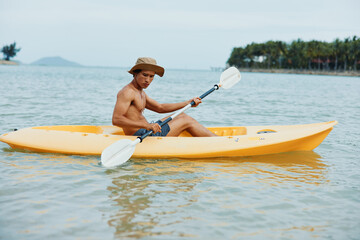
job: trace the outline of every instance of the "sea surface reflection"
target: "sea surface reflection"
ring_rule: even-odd
[[[246,221],[238,209],[247,208],[258,200],[263,198],[262,193],[270,189],[295,188],[305,188],[309,185],[316,185],[326,183],[326,164],[321,160],[321,156],[314,152],[294,152],[290,153],[240,158],[226,158],[191,160],[164,160],[142,159],[131,160],[124,166],[105,171],[113,183],[106,188],[109,192],[109,198],[113,201],[113,205],[117,210],[109,216],[108,224],[116,229],[115,234],[116,238],[129,237],[164,236],[195,237],[205,236],[197,234],[195,226],[183,228],[192,222],[205,221],[207,226],[229,227],[242,221]],[[276,199],[277,202],[267,202],[254,208],[261,213],[266,214],[265,210],[269,204],[277,205],[282,204],[283,199]],[[211,229],[206,235],[211,238],[213,234]],[[232,227],[234,236],[239,233]],[[307,232],[309,227],[299,228]],[[238,219],[234,223],[233,219]]]

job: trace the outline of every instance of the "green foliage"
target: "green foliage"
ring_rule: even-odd
[[[232,52],[227,62],[230,66],[236,66],[240,68],[259,68],[294,69],[325,70],[327,71],[334,70],[358,70],[360,63],[360,40],[356,35],[352,38],[347,38],[342,41],[338,39],[330,43],[321,41],[314,40],[306,42],[300,39],[287,43],[280,41],[269,41],[265,43],[251,43],[244,47],[235,47]]]
[[[1,52],[2,52],[4,56],[4,60],[5,60],[9,61],[11,57],[12,58],[15,57],[17,53],[18,52],[22,49],[20,48],[16,48],[16,42],[12,43],[14,44],[10,44],[8,47],[7,45],[2,48]]]

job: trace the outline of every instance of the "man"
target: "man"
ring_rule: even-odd
[[[181,114],[164,126],[160,127],[159,122],[153,123],[148,122],[143,115],[144,108],[160,113],[167,113],[175,111],[184,107],[193,101],[195,102],[194,108],[201,103],[201,99],[197,97],[180,103],[164,103],[162,104],[149,97],[143,90],[149,86],[153,80],[155,75],[156,74],[162,77],[165,71],[163,67],[157,65],[156,60],[152,58],[145,57],[143,58],[138,58],[136,64],[130,69],[129,73],[133,75],[133,80],[117,93],[117,100],[114,109],[112,121],[113,125],[121,127],[126,135],[131,135],[140,136],[150,130],[155,133],[151,136],[177,136],[185,130],[195,137],[204,137],[217,136],[191,117],[183,113]],[[166,119],[165,117],[162,121]]]

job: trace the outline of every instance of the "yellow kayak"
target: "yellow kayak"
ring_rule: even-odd
[[[142,143],[138,144],[132,158],[197,158],[230,157],[261,155],[295,151],[310,151],[317,147],[326,137],[337,123],[337,120],[328,122],[300,125],[278,126],[245,126],[223,127],[209,127],[209,129],[220,137],[192,137],[189,133],[184,132],[178,137],[147,137]],[[115,142],[122,139],[136,140],[136,136],[125,136],[121,128],[112,126],[61,125],[63,126],[46,126],[26,128],[1,135],[0,140],[6,143],[15,149],[21,149],[39,152],[57,153],[81,155],[100,155],[103,150]]]

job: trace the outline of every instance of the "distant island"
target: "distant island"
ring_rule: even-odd
[[[53,57],[45,57],[38,60],[30,64],[33,65],[51,66],[70,66],[77,67],[82,66],[81,64],[67,60],[61,57],[57,56]]]

